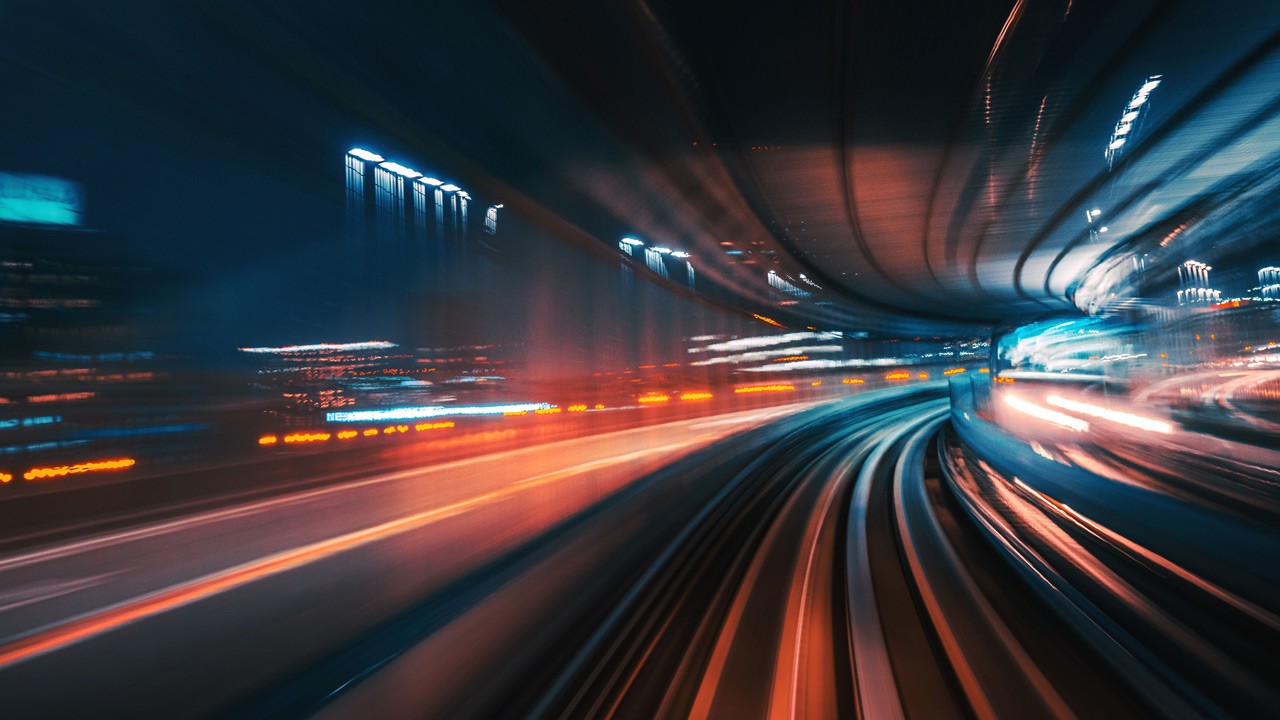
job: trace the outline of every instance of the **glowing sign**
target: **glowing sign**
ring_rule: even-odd
[[[35,223],[47,225],[78,225],[81,221],[82,210],[81,189],[77,184],[64,179],[41,176],[22,176],[12,173],[0,173],[0,220],[12,223]]]
[[[46,176],[0,173],[0,221],[71,226],[80,224],[82,213],[82,199],[79,185],[64,179]]]

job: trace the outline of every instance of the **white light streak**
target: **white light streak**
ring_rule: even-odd
[[[1146,417],[1060,397],[1055,395],[1046,397],[1046,402],[1050,405],[1100,418],[1142,430],[1167,434],[1171,434],[1175,428],[1170,423]]]
[[[427,406],[396,408],[377,410],[331,412],[326,414],[326,421],[338,423],[354,423],[387,420],[404,420],[456,416],[497,415],[508,413],[533,411],[553,408],[549,403],[519,403],[515,404],[466,406]]]
[[[338,352],[343,351],[386,349],[397,347],[397,344],[386,341],[366,341],[364,342],[342,343],[326,343],[273,347],[248,347],[238,348],[242,352],[260,354],[287,354],[307,352],[326,351]]]
[[[702,348],[691,348],[687,351],[692,354],[702,352],[727,352],[779,345],[806,340],[828,340],[840,337],[835,333],[805,332],[794,332],[775,335],[760,336],[741,338],[713,344]]]
[[[1087,432],[1090,424],[1084,420],[1040,406],[1013,395],[1004,395],[1004,402],[1012,408],[1025,414],[1077,432]]]

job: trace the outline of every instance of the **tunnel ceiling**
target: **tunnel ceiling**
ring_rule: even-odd
[[[908,326],[889,318],[908,315],[921,323],[997,323],[1076,311],[1072,288],[1105,253],[1151,253],[1150,262],[1181,263],[1189,249],[1164,239],[1170,229],[1260,202],[1249,190],[1274,175],[1277,46],[1280,6],[1273,2],[1240,3],[1107,1],[920,3],[879,2],[759,3],[653,1],[583,4],[552,14],[526,3],[511,3],[504,13],[550,68],[634,152],[650,193],[665,199],[630,220],[636,233],[697,243],[699,257],[715,256],[720,272],[745,284],[773,267],[804,274],[826,290],[855,323]],[[1246,151],[1231,144],[1244,133],[1261,127]],[[755,250],[750,268],[730,250]]]
[[[1157,288],[1188,258],[1218,264],[1230,257],[1278,264],[1275,219],[1280,216],[1280,4],[1272,0],[1154,2],[1147,0],[977,0],[968,3],[871,1],[782,3],[668,0],[434,3],[400,1],[371,4],[164,4],[128,12],[105,9],[52,19],[21,3],[3,11],[27,31],[9,37],[12,62],[0,76],[48,102],[55,127],[59,107],[78,107],[86,94],[114,123],[102,137],[130,138],[139,156],[153,151],[158,139],[238,164],[261,182],[333,198],[336,160],[350,147],[367,145],[412,167],[443,173],[547,231],[612,262],[625,235],[689,251],[700,283],[728,290],[718,300],[795,325],[902,333],[955,332],[1092,309]],[[74,160],[100,156],[101,139],[64,135],[50,151]],[[224,177],[203,174],[180,184],[204,187],[190,198],[227,193]],[[803,292],[781,295],[768,283],[771,270]],[[26,161],[33,169],[59,166],[44,156]],[[283,253],[290,233],[266,236]],[[97,47],[129,48],[104,57]],[[99,217],[117,204],[100,202]]]

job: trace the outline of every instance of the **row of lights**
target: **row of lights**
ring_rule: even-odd
[[[461,197],[469,199],[469,195],[458,186],[423,174],[402,164],[391,161],[386,161],[384,157],[376,153],[359,148],[353,148],[347,152],[351,156],[365,161],[378,163],[381,168],[404,178],[429,186],[438,188],[445,192],[456,193]]]
[[[31,468],[22,475],[23,479],[30,481],[31,480],[43,479],[95,472],[118,470],[126,469],[137,464],[135,459],[127,457],[100,461],[93,461],[67,465]],[[0,483],[10,483],[13,479],[13,474],[0,472]]]
[[[263,446],[272,446],[282,443],[290,445],[310,444],[329,441],[330,439],[347,440],[363,437],[372,437],[408,433],[411,428],[408,424],[398,424],[379,428],[366,428],[362,430],[345,430],[333,433],[323,431],[309,432],[296,432],[283,435],[267,434],[258,438],[258,445]],[[413,430],[417,432],[453,428],[456,424],[451,421],[419,423],[412,426]]]
[[[668,247],[662,246],[648,246],[648,249],[660,254],[669,255],[674,258],[685,259],[692,257],[690,253],[680,250],[674,250]],[[646,247],[645,242],[633,237],[623,237],[620,242],[623,244],[635,247]]]

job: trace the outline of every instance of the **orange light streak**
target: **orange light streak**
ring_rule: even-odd
[[[735,388],[735,394],[761,393],[764,392],[779,392],[792,391],[795,389],[793,385],[785,384],[776,384],[772,385],[750,386]]]
[[[286,435],[283,439],[284,442],[290,444],[306,443],[327,441],[331,437],[330,433],[324,432],[317,432],[309,433],[299,432]]]
[[[40,479],[92,472],[105,471],[123,469],[134,466],[137,462],[130,457],[110,460],[88,462],[72,465],[38,468],[32,468],[23,474],[23,478],[27,480]]]

